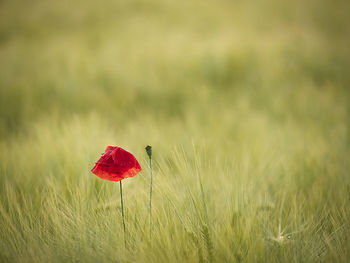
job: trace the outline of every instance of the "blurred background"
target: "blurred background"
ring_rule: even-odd
[[[84,119],[92,114],[115,129],[123,129],[136,123],[142,133],[147,133],[147,125],[155,125],[158,132],[174,132],[173,137],[177,142],[179,136],[211,136],[211,130],[220,126],[220,132],[231,134],[224,139],[231,140],[240,129],[253,115],[281,127],[291,122],[307,128],[314,123],[322,125],[322,129],[331,129],[342,122],[346,127],[349,75],[349,1],[244,1],[103,1],[99,3],[92,1],[10,1],[2,0],[0,12],[0,108],[0,136],[7,140],[16,135],[26,133],[30,127],[46,120],[56,120],[60,123],[69,121],[73,116]],[[196,126],[201,131],[194,131]]]
[[[318,211],[316,207],[341,208],[327,234],[341,226],[350,214],[348,210],[349,170],[350,116],[350,49],[350,2],[345,0],[312,0],[304,1],[260,0],[256,1],[132,0],[75,1],[33,0],[0,0],[0,136],[2,224],[10,230],[8,218],[18,218],[11,206],[22,207],[24,203],[12,201],[21,196],[34,207],[40,203],[43,189],[50,189],[69,203],[73,189],[86,189],[80,185],[84,180],[87,188],[98,192],[103,184],[89,172],[93,165],[107,145],[119,145],[133,152],[147,172],[147,162],[144,146],[153,145],[160,187],[161,173],[176,174],[182,169],[172,170],[177,163],[174,152],[183,152],[182,160],[193,160],[193,148],[205,165],[201,172],[210,189],[210,178],[217,177],[217,186],[212,186],[208,201],[220,219],[220,206],[215,211],[215,201],[227,202],[227,196],[218,192],[233,189],[226,185],[224,175],[234,171],[236,181],[251,187],[244,193],[260,204],[263,192],[279,203],[282,195],[300,195],[309,208],[301,211]],[[11,244],[16,233],[26,227],[18,227],[17,232],[2,232],[1,243],[3,258],[13,262],[19,245]],[[51,249],[53,259],[56,252],[62,254],[70,248],[56,240],[56,245],[61,244],[62,251],[47,240],[48,232],[43,223],[41,231],[30,229],[24,240],[37,236],[38,249],[43,239]],[[23,253],[28,257],[40,254],[36,247]],[[89,199],[90,192],[79,192],[79,196]],[[335,244],[343,244],[344,231]],[[147,186],[147,173],[143,172],[144,182]],[[45,261],[46,257],[36,258],[31,260]],[[345,258],[344,246],[340,255]],[[112,185],[108,193],[115,193]],[[41,218],[40,207],[36,218]],[[28,208],[28,219],[32,210]]]

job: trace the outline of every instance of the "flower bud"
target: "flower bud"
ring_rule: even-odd
[[[152,156],[152,147],[148,145],[148,146],[145,147],[145,149],[147,153],[147,154],[149,157],[150,159]]]

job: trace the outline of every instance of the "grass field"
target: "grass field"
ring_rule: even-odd
[[[312,0],[308,1],[233,1],[105,0],[101,1],[1,0],[0,5],[0,262],[267,262],[347,262],[350,257],[350,36],[349,1]],[[124,240],[118,183],[102,180],[89,171],[108,145],[118,145],[134,153],[144,170],[135,177],[123,180],[127,247]],[[149,235],[149,189],[150,171],[144,146],[153,145],[154,174],[153,181],[153,222],[152,241]]]

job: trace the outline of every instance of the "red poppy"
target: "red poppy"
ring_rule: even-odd
[[[108,146],[105,151],[95,165],[91,171],[100,178],[112,181],[120,181],[126,178],[132,177],[139,173],[142,169],[136,159],[132,154],[125,150],[119,147],[113,146]]]

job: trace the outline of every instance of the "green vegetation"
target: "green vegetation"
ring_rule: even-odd
[[[0,262],[296,262],[346,262],[350,257],[350,102],[350,22],[349,18],[350,2],[345,0],[247,1],[167,1],[105,0],[101,1],[1,0],[0,5]],[[125,250],[118,184],[100,179],[89,171],[107,145],[118,145],[134,153],[144,170],[135,177],[123,181],[127,246]],[[143,148],[152,144],[153,150],[152,243],[149,234],[149,191],[150,173],[147,154]]]

